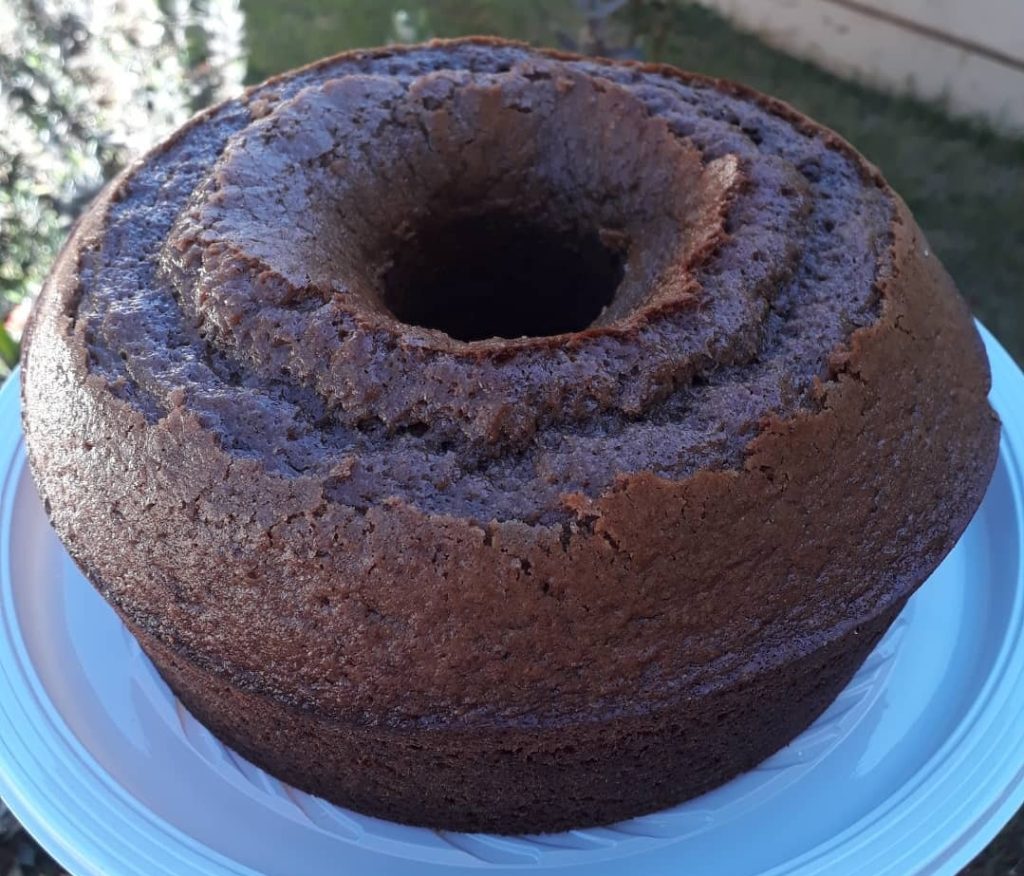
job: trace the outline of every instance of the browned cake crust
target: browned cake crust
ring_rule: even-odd
[[[901,200],[848,144],[782,103],[737,86],[660,66],[589,60],[487,39],[346,54],[279,77],[199,116],[106,188],[75,229],[42,293],[25,349],[24,418],[31,465],[55,529],[85,573],[122,616],[183,703],[227,743],[290,783],[374,815],[450,829],[529,832],[611,822],[700,794],[762,760],[807,726],[838,693],[910,596],[950,550],[980,503],[994,466],[1000,428],[987,402],[988,363],[968,311]]]

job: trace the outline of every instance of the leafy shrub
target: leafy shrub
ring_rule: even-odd
[[[106,178],[183,120],[197,107],[238,90],[245,73],[241,58],[243,19],[236,0],[183,0],[158,5],[157,0],[0,0],[0,317],[21,299],[36,293],[72,220]]]

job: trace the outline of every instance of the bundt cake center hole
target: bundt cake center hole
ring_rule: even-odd
[[[505,212],[464,215],[448,221],[426,223],[396,249],[395,259],[383,279],[384,304],[401,322],[442,331],[459,340],[472,341],[495,337],[547,336],[583,330],[593,323],[612,300],[623,276],[623,253],[603,244],[597,232],[590,233],[556,230]]]

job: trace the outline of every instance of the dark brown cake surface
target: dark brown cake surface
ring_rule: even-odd
[[[227,742],[289,782],[376,815],[461,830],[541,831],[621,819],[695,795],[755,764],[805,728],[841,689],[898,611],[951,548],[981,501],[995,461],[999,426],[987,403],[988,362],[967,310],[900,199],[850,146],[785,105],[741,87],[666,68],[571,57],[484,39],[346,54],[279,77],[199,116],[112,183],[77,225],[42,295],[27,344],[23,404],[31,465],[57,533],[86,574],[120,613],[182,701]]]

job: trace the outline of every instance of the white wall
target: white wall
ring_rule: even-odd
[[[889,90],[907,92],[926,98],[943,100],[954,113],[984,117],[1004,130],[1024,135],[1024,0],[698,0],[730,18],[740,28],[755,33],[770,44],[840,74]]]

